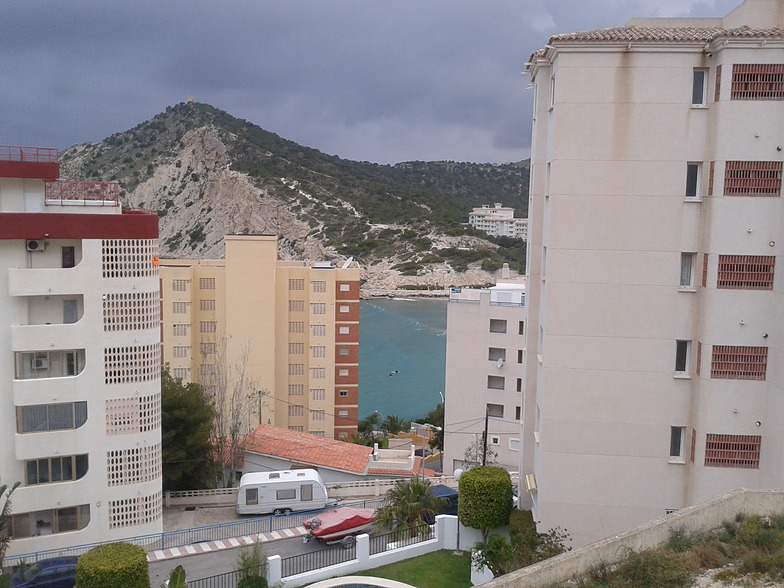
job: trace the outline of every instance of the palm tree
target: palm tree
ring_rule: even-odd
[[[410,422],[400,417],[393,415],[387,415],[381,425],[381,429],[387,434],[394,435],[402,431],[410,428]]]
[[[5,499],[4,503],[0,512],[0,570],[2,570],[2,565],[5,553],[10,542],[8,529],[11,518],[11,496],[16,489],[21,483],[17,482],[9,488],[6,484],[0,485],[0,500]]]
[[[426,521],[434,519],[436,514],[442,511],[448,504],[446,499],[433,496],[431,492],[431,485],[429,481],[415,477],[405,480],[398,480],[393,488],[388,491],[386,505],[378,510],[376,522],[380,527],[394,531],[407,531],[410,538],[427,531]]]

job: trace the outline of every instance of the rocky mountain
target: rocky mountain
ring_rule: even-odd
[[[524,243],[513,239],[493,239],[464,225],[471,207],[498,202],[515,207],[523,217],[527,212],[528,162],[498,165],[448,162],[407,162],[392,166],[346,160],[297,144],[206,104],[181,103],[125,132],[114,134],[101,142],[76,145],[61,153],[61,172],[64,178],[120,182],[123,201],[130,206],[158,211],[163,254],[172,257],[220,258],[223,235],[250,233],[279,234],[282,259],[359,259],[368,288],[429,287],[488,283],[505,261],[515,270],[524,266]]]

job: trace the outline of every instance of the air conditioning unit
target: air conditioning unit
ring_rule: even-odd
[[[46,248],[47,243],[43,240],[34,239],[32,240],[26,240],[26,249],[31,252],[42,251]]]
[[[39,370],[48,369],[49,364],[48,360],[48,356],[45,354],[36,354],[32,361],[32,368],[35,370]]]

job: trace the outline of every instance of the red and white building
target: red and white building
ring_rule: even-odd
[[[4,484],[22,483],[13,495],[10,555],[162,532],[161,487],[160,315],[157,215],[149,212],[122,209],[117,183],[59,181],[59,166],[55,149],[2,146],[0,152],[0,473]]]

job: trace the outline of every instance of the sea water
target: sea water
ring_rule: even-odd
[[[360,302],[359,418],[363,418],[377,410],[384,417],[392,415],[407,419],[424,417],[441,402],[444,389],[446,341],[446,317],[447,301],[443,299],[400,299],[376,298]]]

